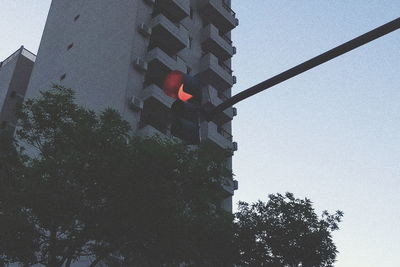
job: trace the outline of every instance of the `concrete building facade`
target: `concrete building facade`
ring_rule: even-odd
[[[78,103],[96,111],[101,111],[108,107],[118,110],[133,127],[135,134],[140,136],[159,135],[170,136],[170,108],[174,100],[164,94],[161,88],[164,78],[170,71],[177,70],[198,77],[204,84],[202,91],[204,104],[212,108],[231,96],[231,88],[237,81],[231,70],[231,58],[237,51],[232,44],[230,32],[238,25],[238,19],[230,7],[230,0],[53,0],[51,6],[27,93],[28,98],[37,96],[40,90],[45,90],[55,83],[75,90]],[[201,126],[201,138],[203,142],[209,142],[220,148],[237,150],[237,144],[232,140],[231,121],[236,114],[236,108],[228,108],[211,122],[203,122]],[[231,197],[237,185],[232,179],[226,187],[227,197],[223,205],[228,210],[232,209]],[[232,167],[230,158],[227,164]]]
[[[36,56],[22,46],[22,47],[0,63],[0,131],[7,130],[14,131],[17,120],[15,114],[17,105],[23,101],[34,64]]]

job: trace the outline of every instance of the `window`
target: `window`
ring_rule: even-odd
[[[74,43],[70,43],[72,44],[68,45],[67,50],[70,50],[74,45]]]
[[[189,36],[189,48],[192,48],[193,38]]]
[[[66,78],[66,74],[65,73],[60,77],[60,81],[64,80]]]
[[[76,21],[80,18],[80,14],[79,13],[76,17],[75,15],[74,21]]]
[[[191,68],[187,66],[187,72],[186,70],[187,74],[190,74],[192,70]]]
[[[193,19],[194,11],[191,7],[190,10],[190,18]]]

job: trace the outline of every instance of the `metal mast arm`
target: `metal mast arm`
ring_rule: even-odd
[[[370,31],[349,41],[315,57],[296,66],[275,76],[239,93],[217,106],[206,114],[206,119],[209,121],[217,114],[223,111],[227,108],[247,98],[278,84],[302,73],[328,61],[350,51],[400,28],[400,17],[392,21]]]

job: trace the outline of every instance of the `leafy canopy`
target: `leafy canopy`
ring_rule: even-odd
[[[333,214],[324,211],[321,218],[316,215],[310,199],[297,199],[291,193],[270,195],[267,204],[261,201],[251,204],[240,201],[238,211],[234,216],[223,211],[220,204],[222,199],[226,197],[222,186],[226,180],[232,179],[232,172],[225,167],[226,159],[231,153],[203,145],[195,149],[168,139],[158,137],[143,139],[132,136],[129,125],[115,110],[107,109],[99,114],[75,104],[73,90],[54,85],[51,90],[43,92],[39,98],[26,101],[19,113],[19,124],[15,141],[7,134],[0,135],[0,264],[17,263],[27,266],[38,264],[51,267],[71,266],[73,262],[87,258],[89,267],[100,266],[177,266],[183,262],[188,266],[240,266],[303,267],[332,266],[338,252],[330,234],[336,230],[343,214],[340,210]]]
[[[251,204],[240,202],[236,216],[236,224],[237,228],[236,235],[237,242],[240,253],[240,257],[239,262],[244,266],[269,266],[308,267],[333,266],[336,257],[337,251],[332,239],[331,233],[338,229],[338,224],[343,216],[343,212],[339,211],[333,214],[324,211],[321,218],[318,217],[312,206],[312,202],[308,199],[296,199],[292,193],[287,193],[284,195],[278,194],[270,195],[267,203],[261,201]]]
[[[114,261],[123,262],[129,266],[157,266],[183,263],[210,265],[225,264],[229,257],[222,258],[220,254],[229,255],[232,248],[232,216],[221,209],[220,203],[224,196],[221,184],[232,175],[224,166],[227,152],[215,150],[208,146],[192,149],[180,143],[161,138],[140,139],[131,135],[129,124],[114,110],[108,109],[99,114],[74,104],[74,91],[56,85],[52,90],[41,93],[41,97],[26,101],[18,115],[20,119],[16,143],[2,137],[2,142],[9,152],[1,157],[1,165],[0,227],[0,258],[4,263],[19,262],[27,265],[40,264],[48,266],[69,266],[75,261],[84,257],[88,258],[92,266],[110,264]]]

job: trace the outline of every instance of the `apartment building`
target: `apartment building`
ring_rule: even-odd
[[[17,105],[22,103],[28,84],[36,57],[35,55],[22,46],[22,47],[5,59],[4,61],[0,62],[0,131],[7,130],[14,132],[17,120],[15,114]]]
[[[204,106],[214,107],[231,96],[231,88],[237,82],[231,68],[231,57],[237,52],[231,41],[231,31],[239,24],[235,14],[230,7],[230,0],[53,0],[51,6],[27,93],[28,98],[37,96],[40,90],[45,90],[55,83],[75,90],[78,103],[96,111],[111,107],[119,111],[132,126],[136,135],[145,136],[158,134],[164,136],[170,136],[170,108],[174,100],[164,94],[161,88],[164,78],[170,71],[177,70],[198,77],[204,85],[202,89]],[[236,108],[230,108],[219,114],[212,122],[203,122],[201,126],[201,142],[209,142],[220,148],[236,150],[238,145],[232,139],[231,122],[236,113]],[[232,195],[238,184],[232,180],[226,187],[227,195],[223,204],[226,210],[232,210]],[[231,158],[227,163],[231,167]]]

